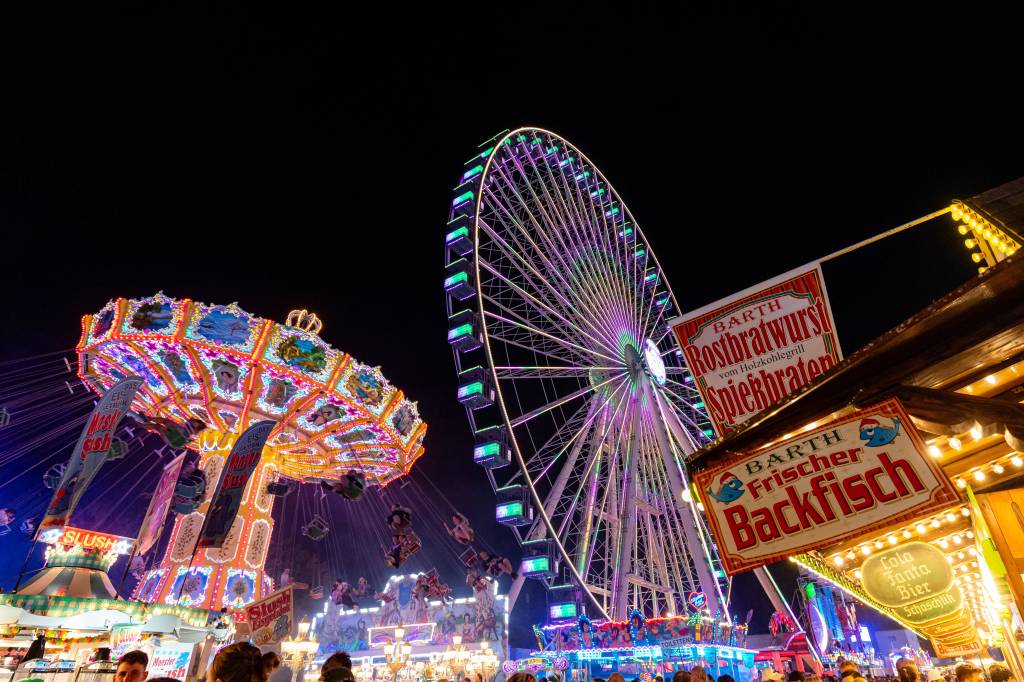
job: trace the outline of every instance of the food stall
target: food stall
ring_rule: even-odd
[[[983,657],[997,649],[1019,679],[1024,673],[1021,651],[1024,541],[1024,471],[1024,258],[1016,256],[1024,217],[1024,179],[956,204],[948,210],[980,270],[978,276],[910,318],[696,454],[686,465],[693,489],[704,507],[728,572],[732,574],[783,559],[794,562],[807,575],[878,611],[931,642],[936,658]]]

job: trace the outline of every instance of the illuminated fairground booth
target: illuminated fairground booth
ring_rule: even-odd
[[[697,665],[705,667],[713,678],[727,673],[739,682],[753,681],[755,651],[745,648],[746,626],[737,627],[727,620],[714,618],[703,608],[705,600],[700,596],[700,606],[687,615],[646,619],[635,608],[627,621],[608,621],[593,623],[585,614],[572,618],[557,618],[553,612],[552,623],[535,629],[540,647],[529,659],[508,662],[505,667],[506,674],[522,670],[533,672],[549,669],[565,671],[571,669],[578,679],[607,678],[611,672],[619,671],[628,677],[663,675],[670,676],[674,670],[688,670]]]
[[[379,605],[366,608],[349,609],[326,598],[323,610],[313,621],[311,631],[316,633],[319,646],[312,668],[315,676],[322,661],[336,651],[347,651],[352,657],[357,678],[361,680],[381,679],[400,674],[405,679],[459,679],[479,672],[485,679],[491,679],[505,662],[508,645],[508,602],[506,596],[498,594],[498,583],[489,581],[471,596],[450,597],[445,600],[430,600],[416,596],[417,581],[423,574],[392,576],[379,593]]]
[[[1024,224],[1024,181],[1018,181],[953,206],[949,212],[981,268],[978,276],[858,351],[793,394],[700,451],[687,464],[694,493],[701,498],[727,573],[732,574],[786,558],[800,566],[802,588],[818,619],[830,617],[818,605],[859,601],[930,641],[937,659],[1003,657],[1019,679],[1024,672],[1021,655],[1024,541],[1024,429],[1024,260],[1014,254],[1021,242],[1019,227]],[[832,628],[826,621],[821,631],[846,633],[841,648],[857,633],[856,623]]]

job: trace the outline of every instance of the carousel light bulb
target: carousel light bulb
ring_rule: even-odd
[[[960,510],[961,515],[965,517],[971,516],[970,515],[970,510],[966,507],[962,507]]]
[[[961,536],[958,534],[952,535],[952,539],[955,544],[962,544],[963,540]]]
[[[981,427],[977,425],[971,428],[969,432],[974,441],[980,440],[983,436],[983,433]]]
[[[971,556],[977,556],[977,550],[973,547],[969,547],[968,551]]]
[[[912,537],[912,533],[908,530],[904,529],[901,533],[904,539],[909,539]]]
[[[956,450],[960,450],[962,447],[962,442],[958,437],[954,436],[948,439],[949,446]]]
[[[960,551],[961,552],[957,552],[957,558],[962,560],[965,557],[964,552]]]
[[[974,538],[974,534],[973,531],[968,530],[966,533],[967,538],[972,539]]]
[[[940,540],[938,544],[939,544],[940,548],[944,549],[944,550],[949,548],[949,542],[945,539],[941,539],[943,540]]]
[[[856,570],[854,574],[855,578],[859,581],[862,577],[862,573],[860,570]]]
[[[915,529],[918,534],[919,535],[923,535],[927,533],[927,529],[925,525],[920,523],[916,525]]]
[[[969,249],[973,249],[977,244],[976,240],[972,238],[964,239],[964,246]],[[966,234],[967,230],[965,228],[962,234]]]
[[[843,558],[837,555],[833,557],[833,562],[834,562],[836,566],[841,566],[845,563],[844,562]]]
[[[940,527],[940,523],[937,519],[933,519],[929,524],[932,529]]]
[[[947,555],[946,558],[947,562],[952,564],[954,562],[954,558],[950,555]]]
[[[958,570],[963,573],[967,571],[967,566],[963,564],[957,566],[957,570]]]
[[[893,535],[889,535],[887,538],[888,543],[891,545],[896,545],[898,541],[898,539]]]
[[[696,504],[697,509],[702,512],[706,511],[705,510],[703,503],[698,501]]]
[[[880,540],[876,540],[874,543],[875,548],[879,550],[883,548],[883,544]]]
[[[944,516],[946,521],[951,523],[957,520],[957,518],[953,513],[949,512]]]
[[[865,545],[861,547],[861,553],[865,555],[866,556],[870,554],[872,550],[870,546],[869,545]]]
[[[1002,465],[997,463],[993,467],[993,472],[998,475],[1004,473],[1005,469]]]
[[[928,449],[930,455],[934,458],[939,458],[941,455],[941,449],[934,445],[930,445]]]
[[[956,485],[960,488],[966,488],[967,484],[965,480],[960,478],[956,479]]]
[[[986,272],[988,268],[985,266],[981,266],[977,268],[978,274],[982,274]]]
[[[845,556],[846,559],[851,561],[855,560],[856,556],[853,551],[849,551]]]
[[[1020,456],[1015,454],[1010,460],[1014,467],[1019,467],[1024,466],[1024,460]]]

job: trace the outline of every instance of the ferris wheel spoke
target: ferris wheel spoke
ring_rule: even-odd
[[[583,367],[561,366],[497,366],[493,368],[498,379],[559,379],[570,378],[587,379],[593,371],[604,370],[608,371],[621,370],[621,367],[601,366]]]
[[[499,170],[499,176],[505,180],[506,187],[521,207],[526,208],[525,212],[533,228],[546,242],[546,252],[550,252],[560,263],[556,264],[545,255],[545,250],[539,248],[521,221],[517,224],[538,254],[544,257],[546,268],[556,274],[562,282],[566,291],[574,292],[574,288],[560,275],[562,270],[573,274],[573,267],[563,259],[563,252],[572,251],[564,242],[556,243],[551,234],[561,232],[561,225],[553,222],[534,191],[532,184],[526,183],[535,201],[529,203],[516,185],[504,170]],[[594,282],[577,282],[585,285],[585,298],[596,298],[605,306],[610,305],[610,301],[599,289],[595,291]],[[541,221],[531,208],[539,208],[543,213]],[[581,299],[579,305],[585,305]]]
[[[590,283],[589,290],[595,294],[599,291],[606,303],[610,303],[614,298],[613,290],[608,284],[607,276],[602,276],[591,267],[595,263],[592,257],[594,249],[587,249],[582,242],[576,238],[576,234],[573,229],[575,222],[569,214],[564,199],[560,193],[555,191],[558,201],[552,197],[553,183],[541,182],[540,186],[548,205],[549,210],[556,213],[558,220],[552,221],[548,215],[548,223],[556,225],[556,229],[551,231],[553,236],[549,236],[549,243],[557,236],[560,248],[556,249],[556,253],[569,252],[580,255],[581,269],[586,269],[584,281]],[[541,173],[536,167],[536,163],[530,159],[536,173]],[[548,175],[553,181],[553,175],[548,167]],[[542,204],[537,196],[534,191],[534,197]],[[563,234],[568,241],[562,239]],[[600,285],[595,288],[594,283]]]
[[[498,315],[490,311],[484,310],[484,316],[494,320],[544,338],[563,346],[573,351],[583,353],[585,358],[587,354],[600,357],[613,363],[617,363],[617,359],[604,353],[565,340],[536,328],[515,320]]]
[[[520,299],[527,301],[544,314],[552,324],[558,324],[551,317],[556,317],[564,324],[577,333],[609,351],[614,353],[614,347],[610,347],[607,342],[596,338],[579,327],[577,323],[570,321],[558,312],[543,303],[524,290],[503,274],[491,263],[481,260],[480,265],[512,290],[519,295]],[[522,318],[508,307],[500,303],[496,299],[489,296],[489,300],[506,312]]]
[[[614,375],[603,381],[592,386],[586,386],[572,393],[533,410],[526,414],[516,418],[515,420],[510,419],[510,424],[513,428],[518,427],[541,415],[545,414],[558,407],[573,401],[594,391],[612,382],[622,380],[626,375],[625,371],[621,373]]]

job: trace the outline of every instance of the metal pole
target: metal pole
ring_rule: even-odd
[[[625,475],[623,484],[622,516],[625,523],[625,531],[619,533],[619,537],[612,590],[612,618],[624,619],[628,617],[628,595],[629,575],[632,571],[632,557],[635,541],[636,529],[637,461],[639,452],[641,429],[641,414],[639,405],[634,404],[633,423]]]
[[[928,221],[951,211],[951,207],[947,207],[893,228],[884,232],[852,245],[844,248],[818,259],[817,262],[825,262],[846,254],[868,245],[899,233]]]
[[[13,592],[17,593],[29,561],[35,549],[38,539],[34,538],[30,549],[26,555],[25,559],[21,568],[14,587]]]

